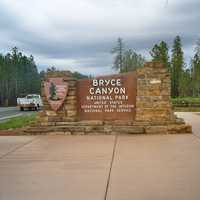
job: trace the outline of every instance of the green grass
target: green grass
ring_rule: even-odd
[[[17,117],[10,119],[4,122],[0,123],[0,130],[5,130],[12,129],[21,128],[31,123],[32,121],[33,123],[36,119],[36,114],[31,114],[33,115],[29,115]]]

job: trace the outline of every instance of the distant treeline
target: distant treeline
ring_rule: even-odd
[[[32,55],[28,57],[21,52],[15,47],[10,51],[12,52],[5,55],[0,54],[0,106],[11,106],[16,105],[17,96],[18,97],[22,97],[28,94],[40,94],[41,87],[41,82],[43,78],[45,73],[49,71],[54,71],[58,70],[54,67],[50,67],[45,70],[47,71],[42,71],[39,73],[36,65],[34,61],[34,57]],[[88,77],[78,72],[74,72],[73,76],[78,79],[85,78]]]
[[[8,53],[5,55],[0,54],[0,106],[16,105],[16,98],[24,94],[33,93],[39,93],[40,91],[40,75],[37,70],[37,67],[34,61],[34,57],[32,55],[28,57],[21,52],[20,53],[16,47],[12,49],[11,53]]]
[[[46,72],[53,72],[60,71],[60,70],[53,66],[48,68],[47,68],[45,72],[44,70],[40,72],[41,76],[42,79],[44,75]],[[76,71],[74,72],[72,72],[72,76],[77,79],[79,79],[88,78],[89,76],[82,74]]]
[[[184,54],[183,50],[180,36],[176,36],[173,42],[173,45],[171,51],[171,55],[169,55],[169,47],[166,42],[162,41],[158,44],[155,44],[150,52],[153,61],[159,61],[163,62],[168,69],[171,75],[171,97],[185,97],[189,96],[194,97],[200,97],[200,39],[196,44],[194,51],[194,55],[191,59],[190,64],[187,66],[184,60]],[[111,50],[114,55],[114,63],[113,67],[121,72],[125,72],[137,69],[139,67],[143,66],[145,59],[142,55],[137,53],[131,49],[126,49],[123,40],[119,38],[116,46]]]
[[[44,75],[45,71],[38,72],[33,56],[26,56],[15,47],[11,52],[4,55],[0,54],[0,106],[16,105],[16,98],[20,96],[29,94],[34,93],[40,93],[40,89],[41,81]],[[172,97],[185,97],[189,96],[194,97],[200,97],[200,39],[196,44],[193,57],[192,57],[189,65],[187,67],[184,58],[184,54],[183,50],[180,36],[176,36],[174,40],[173,45],[171,51],[171,55],[169,55],[169,47],[167,43],[163,41],[159,43],[154,45],[150,52],[153,61],[159,61],[163,62],[168,69],[171,75],[171,93]],[[114,63],[113,67],[119,71],[120,73],[134,70],[142,66],[146,61],[145,57],[131,49],[126,49],[122,39],[119,38],[115,47],[111,51],[114,55]],[[82,73],[74,72],[72,75],[78,79],[83,78],[87,78],[87,76],[80,74]],[[51,71],[56,70],[55,66],[47,69],[47,71]]]

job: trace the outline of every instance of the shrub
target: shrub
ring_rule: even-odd
[[[171,100],[174,107],[200,107],[200,98],[188,97],[180,97],[178,98],[172,98]]]

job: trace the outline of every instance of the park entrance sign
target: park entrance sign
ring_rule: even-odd
[[[120,75],[108,76],[89,79],[85,79],[77,81],[77,89],[78,111],[79,119],[84,120],[118,120],[116,119],[125,120],[134,120],[135,116],[136,96],[136,83],[137,85],[136,76],[136,72],[131,72],[133,73],[128,73]]]
[[[191,133],[191,126],[186,124],[182,119],[177,118],[174,114],[170,100],[171,86],[170,75],[167,68],[162,64],[158,62],[148,62],[142,67],[133,72],[108,76],[99,77],[77,80],[73,77],[71,72],[67,71],[48,72],[45,76],[42,86],[43,110],[38,115],[38,121],[34,126],[27,129],[27,132],[37,134],[43,133],[76,134],[112,134],[135,133],[143,133],[147,134],[154,133]]]
[[[68,84],[62,80],[64,79],[62,78],[48,78],[44,83],[44,88],[46,97],[48,101],[48,102],[53,110],[56,111],[61,107],[66,97],[68,90]]]

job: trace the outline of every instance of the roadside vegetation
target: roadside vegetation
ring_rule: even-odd
[[[175,110],[177,111],[194,112],[200,112],[200,98],[190,97],[180,97],[178,98],[172,98],[171,101]]]
[[[152,61],[159,61],[165,64],[166,68],[169,70],[171,77],[171,94],[172,98],[185,98],[189,97],[200,98],[200,38],[196,43],[193,53],[189,62],[186,63],[184,56],[184,50],[182,44],[181,36],[176,36],[171,47],[164,41],[160,41],[152,46],[149,52]],[[49,71],[57,71],[56,67],[50,67],[45,70],[38,72],[38,68],[35,63],[33,55],[28,56],[19,51],[15,46],[10,52],[4,55],[0,53],[0,106],[11,106],[16,105],[16,101],[17,97],[21,97],[30,94],[40,94],[40,89],[41,81],[44,77],[45,73]],[[112,48],[111,52],[114,58],[112,67],[118,72],[121,73],[135,70],[140,67],[142,67],[146,61],[145,57],[139,53],[132,47],[127,47],[122,38],[118,38],[116,45]],[[74,72],[72,75],[78,79],[82,78],[86,78],[88,77],[78,72]],[[182,100],[174,100],[174,103],[178,103]],[[192,103],[187,100],[186,104],[190,105]]]
[[[173,98],[171,99],[174,106],[179,107],[200,107],[200,98],[184,97],[180,98],[182,97],[178,98]]]
[[[16,97],[18,97],[24,94],[33,93],[38,93],[40,90],[40,76],[38,72],[37,67],[35,63],[34,58],[32,55],[28,56],[25,55],[21,52],[15,47],[10,51],[12,52],[5,54],[7,55],[0,54],[0,106],[5,106],[16,105]]]
[[[0,123],[0,130],[4,130],[13,129],[20,128],[24,127],[28,125],[36,120],[36,115],[35,113],[30,115],[24,116],[16,117]]]
[[[171,96],[174,98],[180,98],[180,100],[176,100],[173,102],[181,102],[181,97],[200,97],[200,40],[197,40],[194,50],[194,54],[191,58],[190,62],[186,64],[184,57],[184,51],[182,45],[182,41],[180,36],[176,36],[174,39],[173,44],[171,48],[169,46],[165,41],[161,41],[153,46],[149,53],[152,57],[152,61],[159,61],[165,64],[166,68],[169,70],[171,77]],[[114,55],[113,68],[117,70],[121,73],[122,72],[126,72],[131,71],[143,66],[145,60],[144,56],[143,56],[132,49],[127,49],[125,44],[120,37],[117,41],[116,46],[112,49],[111,53]],[[186,98],[186,103],[193,103],[190,101]]]
[[[17,96],[18,97],[23,97],[29,94],[40,94],[41,81],[44,77],[44,74],[49,71],[54,71],[58,70],[54,67],[49,67],[46,71],[42,71],[38,72],[38,68],[32,55],[28,56],[19,51],[17,47],[13,47],[11,51],[4,55],[0,53],[0,106],[12,106],[16,105]],[[78,72],[73,72],[73,76],[78,79],[87,77]]]

